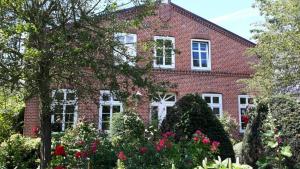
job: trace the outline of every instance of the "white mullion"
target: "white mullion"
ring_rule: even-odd
[[[63,115],[62,124],[62,131],[65,131],[65,118],[66,104],[66,97],[67,93],[66,95],[66,90],[63,90],[64,96],[63,103],[62,101],[63,106],[63,110],[62,115]]]
[[[165,51],[165,39],[163,39],[163,48],[162,46],[163,54],[163,66],[166,66],[165,61],[165,56],[166,58]]]

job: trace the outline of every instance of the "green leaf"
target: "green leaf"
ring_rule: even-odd
[[[270,141],[266,144],[270,147],[273,148],[274,148],[278,146],[278,142]]]
[[[290,146],[286,146],[282,148],[280,152],[283,156],[290,157],[292,156],[291,147]]]

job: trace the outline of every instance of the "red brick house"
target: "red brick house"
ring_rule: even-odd
[[[241,117],[247,106],[253,102],[250,96],[244,93],[242,84],[237,83],[237,80],[247,78],[253,73],[248,63],[254,61],[255,58],[246,57],[245,52],[247,48],[255,46],[255,44],[211,22],[184,9],[170,2],[166,1],[161,3],[156,10],[156,15],[147,17],[142,25],[145,27],[135,32],[116,33],[116,36],[124,45],[128,47],[130,53],[133,57],[139,51],[135,45],[140,41],[155,40],[157,43],[153,53],[153,73],[158,81],[167,81],[176,84],[176,88],[166,94],[158,96],[154,101],[150,101],[145,97],[141,96],[142,100],[138,107],[138,111],[145,122],[149,122],[150,119],[156,117],[161,121],[165,116],[169,108],[173,106],[178,99],[189,93],[198,93],[202,95],[217,116],[222,116],[223,112],[227,112],[239,122],[241,133],[244,127],[241,121]],[[59,109],[59,113],[52,116],[53,128],[54,131],[63,131],[68,127],[73,125],[81,116],[99,125],[99,129],[108,130],[110,126],[111,118],[113,113],[123,111],[123,104],[110,95],[109,91],[101,90],[98,104],[82,102],[78,98],[78,102],[73,90],[65,89],[60,89],[54,100],[53,106]],[[37,98],[32,98],[26,101],[24,132],[25,135],[32,135],[32,128],[39,125],[39,103]],[[130,10],[124,10],[125,13],[130,14]],[[63,104],[56,100],[64,100]],[[57,121],[58,118],[62,120]]]

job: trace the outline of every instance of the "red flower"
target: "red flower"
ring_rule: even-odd
[[[248,123],[250,119],[248,115],[242,115],[241,117],[241,121],[246,124],[248,124]]]
[[[82,153],[80,152],[76,152],[75,154],[75,158],[81,158],[82,157]]]
[[[170,131],[162,134],[163,138],[175,137],[175,133],[174,133]]]
[[[54,155],[59,156],[66,156],[65,150],[63,146],[59,145],[58,144],[55,148],[54,153]]]
[[[202,143],[205,144],[209,144],[210,142],[209,138],[206,137],[202,139]]]
[[[277,137],[276,139],[278,143],[278,144],[282,144],[283,143],[283,139],[281,137]]]
[[[148,150],[148,148],[146,147],[141,147],[139,150],[139,151],[143,156]]]
[[[215,152],[215,150],[216,152],[218,148],[220,144],[221,143],[217,141],[213,141],[211,147],[211,151]]]
[[[39,128],[38,127],[34,127],[32,128],[32,132],[34,135],[38,135],[39,133]]]
[[[91,149],[93,153],[96,153],[97,149],[97,143],[95,142],[94,141],[91,145]]]
[[[120,151],[118,155],[118,160],[119,158],[122,162],[123,161],[127,160],[127,158],[123,151]]]
[[[66,167],[62,166],[58,166],[54,167],[54,169],[66,169]]]
[[[197,141],[198,143],[199,139],[198,137],[194,137],[193,139],[196,143]]]

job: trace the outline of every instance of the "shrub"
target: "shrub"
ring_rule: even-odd
[[[206,158],[204,161],[203,159],[202,166],[199,166],[194,169],[252,169],[252,167],[248,165],[242,164],[238,163],[240,162],[234,163],[232,163],[231,159],[228,158],[222,161],[220,157],[219,156],[218,160],[214,160],[212,163],[208,163]]]
[[[241,141],[242,139],[241,135],[240,137],[239,129],[239,125],[236,121],[236,120],[231,117],[227,112],[224,112],[222,117],[220,117],[220,121],[222,124],[224,128],[224,129],[228,134],[233,145],[234,144],[235,144]]]
[[[0,145],[0,168],[11,169],[15,168],[22,169],[33,168],[37,168],[38,164],[38,151],[40,143],[40,139],[39,138],[35,138],[35,139],[25,137],[19,134],[14,134]]]
[[[223,158],[234,158],[234,153],[232,145],[229,138],[222,125],[216,116],[212,112],[205,101],[201,97],[200,95],[196,94],[190,94],[181,98],[175,105],[167,115],[165,119],[162,124],[161,129],[163,132],[168,131],[174,131],[176,134],[176,140],[179,140],[188,138],[192,138],[194,132],[199,129],[210,138],[221,143],[220,148],[220,156]]]
[[[130,143],[134,144],[137,141],[141,141],[144,135],[144,131],[145,129],[144,124],[140,117],[135,113],[131,112],[125,112],[123,113],[117,113],[113,115],[110,133],[111,138],[114,143],[125,142],[128,144]]]
[[[93,125],[94,124],[89,124],[85,122],[79,122],[75,128],[68,129],[62,137],[55,141],[53,141],[53,155],[51,163],[51,167],[63,166],[67,168],[81,168],[83,169],[88,168],[89,164],[95,168],[113,168],[116,163],[116,158],[115,153],[110,142],[105,134],[99,132]]]

